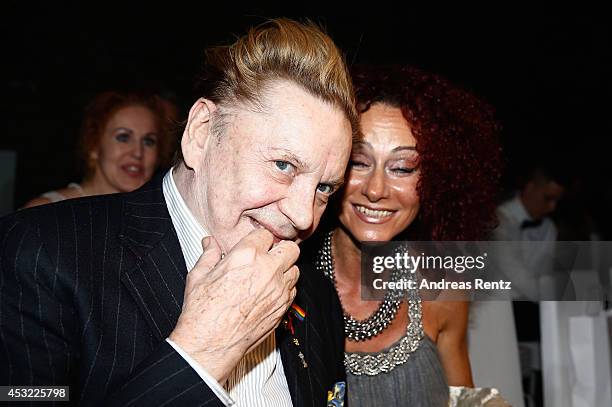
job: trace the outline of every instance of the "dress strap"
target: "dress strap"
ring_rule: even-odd
[[[81,196],[86,196],[85,192],[81,186],[78,183],[70,182],[67,187],[70,188],[77,189]]]
[[[60,193],[56,191],[50,191],[45,193],[41,194],[41,197],[48,199],[52,202],[56,202],[61,201],[66,199],[66,197]]]

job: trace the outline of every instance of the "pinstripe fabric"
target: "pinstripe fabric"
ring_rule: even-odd
[[[282,364],[280,352],[276,347],[275,335],[271,335],[251,352],[243,357],[229,376],[226,387],[231,398],[226,404],[231,404],[233,399],[239,406],[268,407],[274,407],[293,406]],[[174,225],[185,261],[187,270],[191,270],[203,252],[201,241],[208,234],[194,217],[179,193],[170,170],[163,178],[163,192],[170,216]],[[220,385],[216,382],[210,383],[213,379],[207,375],[202,377],[214,390]],[[187,357],[187,361],[191,366],[198,363]],[[227,397],[227,393],[221,393],[222,401]],[[195,366],[196,371],[200,371],[201,366]],[[219,392],[224,391],[220,388],[215,393]]]
[[[0,227],[0,384],[29,385],[70,385],[72,405],[199,405],[218,406],[222,405],[191,367],[164,340],[175,324],[182,306],[185,270],[179,246],[161,195],[161,178],[133,194],[104,196],[65,201],[18,212],[2,219]]]
[[[293,406],[282,363],[280,352],[276,347],[276,340],[275,335],[271,334],[255,349],[243,357],[230,375],[226,386],[232,398],[240,405],[259,407],[286,406]]]
[[[223,406],[211,390],[179,354],[165,340],[174,327],[181,311],[187,269],[162,193],[162,177],[157,177],[133,193],[75,199],[24,210],[0,219],[0,385],[70,385],[72,405],[191,406]],[[342,357],[342,318],[331,286],[313,272],[302,270],[296,302],[308,312],[307,321],[296,325],[295,338],[299,340],[309,367],[302,366],[291,337],[283,329],[276,329],[276,339],[294,406],[324,405],[326,393],[336,381],[343,380]]]

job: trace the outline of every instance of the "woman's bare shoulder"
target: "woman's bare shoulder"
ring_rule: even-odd
[[[35,198],[29,201],[25,204],[23,208],[27,208],[42,205],[51,203],[67,199],[77,198],[82,196],[82,195],[78,188],[68,187],[57,189],[57,190],[50,191]]]
[[[23,207],[23,208],[27,208],[48,204],[53,202],[48,198],[41,196],[39,196],[27,202]]]
[[[424,314],[428,314],[429,317],[436,321],[438,326],[442,329],[444,326],[448,326],[449,323],[459,323],[463,324],[467,323],[467,320],[469,312],[469,301],[452,301],[437,300],[433,301],[423,301]]]

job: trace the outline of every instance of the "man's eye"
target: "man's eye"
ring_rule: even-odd
[[[292,164],[286,161],[281,160],[277,160],[276,162],[275,160],[275,164],[278,169],[284,172],[288,172],[288,171],[292,170],[293,166]]]
[[[317,188],[319,192],[320,192],[324,194],[332,194],[334,190],[333,186],[332,186],[328,184],[319,184]]]
[[[127,133],[120,133],[115,136],[115,139],[120,142],[125,142],[129,141],[130,135]]]

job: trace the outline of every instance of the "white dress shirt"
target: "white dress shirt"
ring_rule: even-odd
[[[259,406],[263,407],[278,406],[292,406],[291,398],[282,363],[280,352],[277,348],[273,331],[260,345],[241,359],[228,378],[225,389],[196,362],[177,345],[168,338],[167,342],[182,356],[226,406]],[[176,231],[187,269],[191,270],[203,252],[201,241],[208,234],[195,218],[187,206],[177,188],[173,178],[171,169],[164,177],[162,187],[164,196],[173,225]]]
[[[549,217],[544,217],[540,225],[521,230],[522,221],[531,221],[533,220],[525,208],[518,194],[516,197],[504,203],[498,207],[499,226],[495,233],[505,238],[496,240],[523,241],[556,241],[557,233],[556,227]]]
[[[551,219],[547,217],[543,218],[540,225],[527,228],[520,227],[524,221],[533,221],[521,201],[519,195],[499,206],[497,212],[499,224],[493,233],[494,240],[505,241],[521,241],[521,244],[508,245],[503,254],[503,264],[499,266],[508,276],[512,276],[513,288],[522,295],[516,298],[530,299],[536,301],[541,299],[542,289],[546,290],[547,278],[553,273],[554,247],[557,236],[556,227]]]

